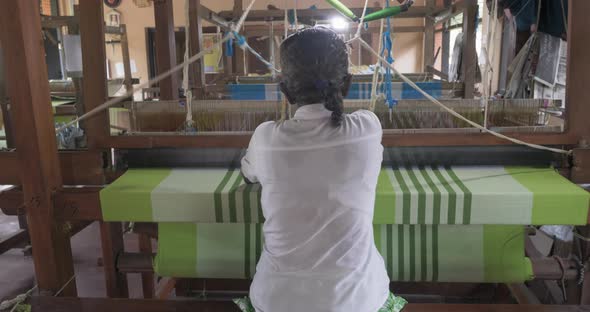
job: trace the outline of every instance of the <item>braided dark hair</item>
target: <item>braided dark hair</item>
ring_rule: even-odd
[[[280,53],[282,73],[281,88],[291,103],[301,106],[311,104],[324,103],[325,108],[332,111],[332,122],[334,126],[340,126],[343,114],[343,97],[349,81],[348,65],[348,53],[345,42],[333,31],[324,27],[313,27],[298,32],[289,37],[282,43]]]

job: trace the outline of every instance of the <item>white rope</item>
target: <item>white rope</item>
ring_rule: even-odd
[[[15,311],[16,307],[27,300],[27,299],[37,287],[38,286],[35,286],[29,290],[25,293],[17,295],[15,298],[7,300],[0,302],[0,311],[11,309],[10,312]]]
[[[234,36],[232,32],[228,32],[222,40],[206,49],[201,51],[182,63],[175,66],[169,70],[157,76],[153,79],[138,85],[131,90],[126,92],[123,96],[117,97],[107,101],[69,122],[64,124],[55,130],[59,132],[64,129],[81,121],[89,118],[105,110],[114,105],[124,102],[128,97],[133,96],[134,93],[140,91],[144,88],[151,86],[169,77],[178,71],[183,69],[185,65],[190,64],[200,59],[215,49],[219,48],[224,43]],[[256,0],[252,0],[246,11],[245,11],[233,30],[239,29],[244,22],[247,16],[251,10],[253,5]]]
[[[429,100],[449,113],[457,118],[466,122],[470,125],[485,132],[502,139],[509,141],[513,143],[530,147],[535,149],[551,151],[551,152],[563,154],[571,154],[572,151],[563,150],[525,142],[502,134],[488,129],[476,123],[456,112],[452,109],[446,106],[422,89],[411,80],[401,73],[397,71],[393,64],[389,64],[386,60],[375,51],[374,51],[370,45],[360,38],[357,38],[366,49],[376,56],[397,75],[405,82],[407,83]]]
[[[38,287],[38,285],[36,285],[26,292],[18,295],[14,299],[7,300],[0,302],[0,312],[11,308],[10,312],[14,312],[19,305],[25,302]],[[74,274],[54,295],[55,297],[59,296],[64,289],[75,279],[76,275]]]
[[[365,0],[363,11],[357,27],[357,30],[354,38],[352,39],[360,37],[361,31],[366,13],[367,8],[368,4],[368,0]],[[359,48],[360,50],[360,47]]]

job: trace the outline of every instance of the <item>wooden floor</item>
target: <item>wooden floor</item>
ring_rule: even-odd
[[[186,300],[180,301],[163,301],[132,299],[100,299],[78,298],[33,297],[32,302],[32,312],[68,312],[72,311],[79,312],[151,312],[240,312],[232,302],[225,301],[211,302],[202,302]],[[441,312],[558,312],[590,312],[590,307],[576,306],[554,306],[532,305],[463,305],[441,304],[410,304],[402,311],[407,312],[430,312],[434,311]]]

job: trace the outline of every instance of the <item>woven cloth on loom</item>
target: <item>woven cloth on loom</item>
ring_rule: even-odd
[[[283,97],[277,84],[229,84],[226,87],[230,97],[233,100],[266,100],[268,101],[279,100]],[[425,97],[405,82],[394,82],[392,85],[392,94],[394,98],[407,100],[414,99],[425,99]],[[346,99],[351,100],[366,100],[371,99],[372,83],[368,82],[353,82]],[[418,85],[429,94],[436,98],[442,97],[442,86],[441,82],[417,82]]]
[[[471,225],[467,226],[447,225],[375,225],[374,230],[376,245],[385,261],[390,278],[395,281],[483,282],[521,282],[532,278],[532,267],[530,261],[524,257],[524,227],[520,226]],[[262,225],[258,224],[222,224],[160,223],[158,254],[154,264],[156,273],[163,276],[211,278],[252,278],[263,247]]]
[[[462,167],[444,168],[428,167],[424,168],[381,169],[377,189],[374,224],[510,224],[529,225],[560,224],[581,225],[586,224],[590,194],[561,176],[551,168]],[[104,221],[186,222],[207,223],[263,223],[263,218],[260,203],[260,185],[246,185],[237,169],[130,169],[125,174],[103,190],[100,195]]]

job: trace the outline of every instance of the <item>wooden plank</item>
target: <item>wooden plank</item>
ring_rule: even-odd
[[[80,1],[79,8],[80,19],[79,30],[81,38],[81,46],[84,78],[82,83],[84,111],[87,112],[100,105],[108,99],[106,75],[106,60],[103,9],[103,1],[99,0],[87,0],[85,1]],[[97,140],[99,140],[110,135],[108,111],[103,111],[89,118],[82,123],[86,133],[89,148],[95,148]]]
[[[284,10],[251,10],[246,20],[249,21],[266,21],[271,20],[284,21]],[[317,20],[330,20],[333,16],[337,16],[339,13],[334,9],[328,8],[330,9],[298,9],[297,12],[299,18],[309,18]],[[429,10],[424,6],[413,6],[407,11],[395,16],[395,18],[423,18],[428,14]],[[234,11],[220,11],[219,16],[228,20],[237,20],[241,15]],[[362,15],[363,7],[350,9],[359,17]],[[441,10],[443,8],[436,8],[435,11]],[[372,7],[372,9],[376,9],[376,7]]]
[[[224,30],[229,30],[230,28],[229,23],[226,21],[216,13],[208,8],[202,5],[201,5],[199,9],[199,16],[214,25],[220,27]]]
[[[89,221],[102,220],[102,216],[99,193],[102,187],[75,187],[71,188],[65,188],[59,193],[55,194],[54,204],[55,208],[54,216],[57,220],[64,221]],[[24,213],[23,191],[16,187],[11,189],[0,192],[0,209],[7,215],[19,215]]]
[[[515,299],[516,299],[519,304],[534,304],[536,305],[541,304],[540,300],[536,297],[532,291],[523,283],[511,283],[506,285],[510,290],[510,292]]]
[[[571,170],[571,179],[574,183],[585,184],[590,183],[590,148],[579,148],[573,150],[573,166]]]
[[[107,296],[110,298],[126,298],[129,296],[128,291],[128,287],[126,275],[118,271],[116,263],[118,256],[124,252],[123,231],[121,222],[104,222],[100,221],[100,228],[102,248],[103,265],[106,283]]]
[[[578,136],[583,145],[590,145],[590,124],[587,117],[590,116],[590,105],[588,105],[588,99],[590,99],[590,89],[587,84],[590,67],[590,41],[586,30],[590,28],[590,19],[584,13],[590,11],[590,1],[577,1],[569,0],[568,37],[568,55],[567,76],[566,99],[567,104],[566,115],[566,129],[571,133]]]
[[[79,21],[77,16],[41,16],[41,24],[43,28],[57,28],[65,26],[68,27],[75,26],[79,24]]]
[[[435,42],[434,29],[435,24],[433,18],[429,15],[435,10],[436,6],[436,0],[426,0],[426,6],[429,11],[429,13],[425,18],[424,46],[423,55],[423,71],[426,72],[427,70],[427,66],[431,65],[430,66],[434,65]]]
[[[169,70],[176,65],[176,52],[173,7],[173,0],[162,0],[160,1],[154,1],[155,31],[156,55],[156,62],[157,74],[163,73]],[[171,100],[178,99],[178,92],[179,86],[178,75],[175,74],[159,82],[160,92],[160,99],[165,100]]]
[[[476,17],[478,9],[477,3],[472,3],[465,6],[463,10],[463,47],[461,69],[461,77],[465,85],[464,92],[464,99],[470,99],[474,98],[475,88],[476,72],[478,64],[477,62],[476,45]]]
[[[21,125],[14,133],[15,143],[17,150],[22,184],[32,245],[34,252],[34,264],[38,286],[41,292],[54,293],[63,288],[62,296],[76,296],[75,281],[69,282],[74,273],[69,235],[63,230],[64,225],[54,220],[53,194],[60,191],[62,181],[56,145],[52,111],[50,101],[47,69],[43,44],[38,1],[34,0],[0,1],[0,40],[11,44],[4,47],[5,58],[11,60],[5,64],[7,77],[19,77],[8,81],[8,92],[11,99],[12,116],[15,123]]]
[[[66,185],[101,185],[105,183],[104,170],[104,161],[102,153],[98,152],[83,152],[63,151],[58,153],[60,166],[62,174],[62,183]],[[19,158],[17,152],[0,152],[0,165],[3,169],[0,172],[0,185],[4,184],[11,185],[17,185],[21,184],[19,174],[22,168],[19,164]]]
[[[245,67],[245,55],[244,51],[236,44],[234,44],[234,53],[232,58],[232,62],[234,67],[233,72],[238,75],[246,75],[247,71]],[[232,19],[237,23],[237,19],[241,17],[243,12],[243,0],[234,0],[234,4],[232,14]],[[266,12],[272,12],[270,11],[263,11]]]
[[[140,311],[145,312],[235,312],[240,311],[232,301],[208,301],[186,300],[172,300],[168,301],[162,300],[118,299],[76,298],[58,298],[38,296],[31,298],[32,312],[67,312],[71,311],[84,312],[101,312],[105,311],[114,312]],[[535,305],[523,305],[463,304],[408,304],[403,311],[408,312],[519,312],[590,312],[590,307],[586,306]]]
[[[200,10],[202,7],[199,0],[189,0],[189,13],[190,25],[188,34],[190,37],[190,56],[192,56],[199,53],[203,46],[203,39],[202,22]],[[193,96],[198,99],[202,99],[205,94],[205,73],[204,60],[202,59],[191,64],[189,75],[189,87],[192,91]]]
[[[20,229],[15,232],[7,237],[0,239],[0,256],[6,252],[11,249],[21,247],[29,241],[29,236],[28,231],[24,229]]]
[[[150,299],[155,297],[155,289],[154,274],[150,272],[141,273],[142,287],[143,295],[145,299]],[[143,234],[139,234],[138,237],[139,251],[142,253],[147,253],[152,254],[152,244],[150,236]]]
[[[192,147],[247,147],[251,136],[247,134],[231,134],[227,135],[200,135],[194,136],[176,135],[113,136],[99,144],[106,148],[158,148],[167,147],[171,148]],[[484,133],[431,133],[409,134],[392,134],[384,133],[382,143],[385,147],[408,146],[467,146],[471,145],[478,146],[512,145],[512,143]],[[527,133],[509,132],[503,134],[531,143],[546,145],[574,145],[578,142],[576,136],[563,133]]]

